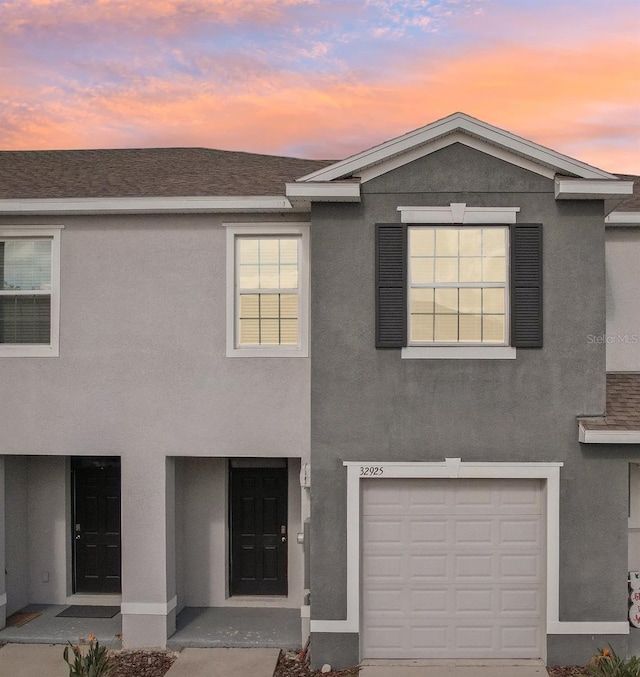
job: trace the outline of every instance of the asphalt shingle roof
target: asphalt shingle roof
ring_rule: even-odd
[[[612,372],[607,374],[606,389],[606,412],[604,417],[596,418],[580,418],[581,425],[587,430],[640,430],[640,372]]]
[[[39,198],[111,197],[250,196],[284,195],[285,184],[334,162],[329,160],[313,160],[201,148],[153,148],[145,149],[63,150],[41,151],[0,151],[0,199]]]
[[[143,148],[138,149],[63,150],[37,151],[0,151],[0,199],[48,198],[227,196],[247,196],[284,195],[285,184],[335,162],[335,160],[315,160],[203,148]],[[620,174],[621,179],[635,181],[634,195],[626,198],[615,211],[640,211],[640,176]]]

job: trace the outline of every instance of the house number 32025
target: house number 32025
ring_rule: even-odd
[[[360,466],[360,476],[365,476],[363,477],[369,476],[373,477],[374,476],[379,476],[383,475],[384,468],[380,466]]]

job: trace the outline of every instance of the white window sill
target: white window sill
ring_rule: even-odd
[[[410,346],[402,349],[401,355],[402,359],[490,359],[494,360],[503,359],[516,359],[516,348],[508,346]]]
[[[57,346],[45,345],[13,344],[7,344],[5,345],[0,345],[0,358],[5,357],[59,357],[59,351]]]
[[[308,350],[300,348],[275,347],[271,348],[235,348],[227,349],[226,357],[253,358],[304,358],[308,357]]]

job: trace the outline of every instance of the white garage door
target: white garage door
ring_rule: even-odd
[[[545,583],[544,578],[545,546],[542,482],[537,480],[515,480],[382,479],[363,481],[362,512],[362,658],[539,658],[543,656]]]

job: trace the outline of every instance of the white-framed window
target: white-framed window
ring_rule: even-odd
[[[50,227],[23,226],[0,227],[0,357],[55,357],[59,355],[60,258],[60,233],[62,226]]]
[[[308,224],[274,224],[227,225],[227,357],[308,357]]]
[[[408,258],[409,262],[408,281],[408,332],[409,346],[507,346],[509,334],[509,226],[418,226],[408,227]]]

